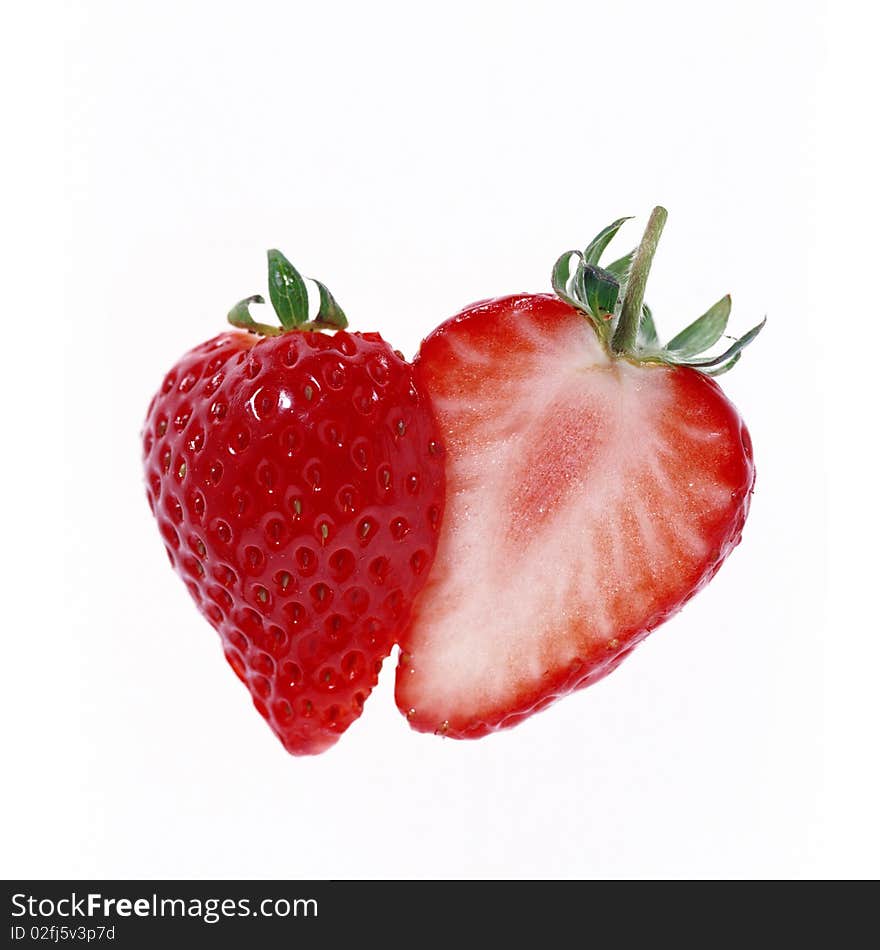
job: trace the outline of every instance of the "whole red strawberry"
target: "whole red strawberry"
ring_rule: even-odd
[[[441,441],[427,396],[414,380],[411,366],[375,333],[348,333],[345,316],[325,287],[316,281],[321,305],[316,319],[309,322],[307,288],[302,278],[278,251],[269,251],[270,294],[282,327],[256,324],[247,309],[261,297],[248,298],[231,311],[229,321],[249,332],[227,332],[191,350],[171,369],[150,405],[142,437],[148,500],[157,519],[169,557],[203,614],[220,633],[227,661],[252,693],[254,704],[292,754],[325,751],[359,715],[434,560],[444,498],[444,474]]]
[[[567,252],[557,261],[552,282],[558,295],[516,295],[478,303],[444,323],[425,340],[416,362],[417,381],[431,396],[446,446],[448,499],[435,566],[402,637],[396,701],[414,728],[460,738],[476,737],[516,723],[574,689],[592,684],[615,668],[648,633],[673,614],[711,578],[740,539],[754,480],[751,444],[743,421],[711,377],[731,368],[763,323],[715,357],[699,356],[722,337],[731,307],[727,296],[664,347],[659,344],[650,311],[642,304],[646,279],[666,213],[658,207],[637,250],[603,269],[597,262],[623,220],[606,228],[583,252]]]

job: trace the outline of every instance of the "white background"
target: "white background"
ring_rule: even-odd
[[[185,3],[22,3],[4,27],[3,280],[3,729],[2,876],[215,877],[877,876],[880,871],[876,583],[876,170],[872,4],[667,2]],[[733,330],[745,330],[766,312],[767,330],[723,384],[749,423],[759,478],[743,542],[710,586],[609,678],[507,733],[467,744],[411,733],[393,705],[391,661],[362,718],[332,751],[313,760],[287,757],[227,668],[215,637],[170,569],[142,493],[139,430],[148,400],[168,367],[187,348],[217,333],[232,302],[264,289],[264,248],[275,245],[330,285],[358,329],[378,329],[410,356],[431,327],[477,297],[548,288],[551,262],[623,213],[639,215],[618,249],[629,249],[654,203],[671,211],[648,291],[662,331],[674,332],[727,290],[734,294]]]

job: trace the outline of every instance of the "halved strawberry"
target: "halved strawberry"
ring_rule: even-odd
[[[648,633],[675,612],[711,578],[740,539],[755,476],[749,435],[737,412],[708,374],[728,370],[760,325],[714,360],[698,356],[722,336],[731,304],[727,296],[665,347],[659,347],[649,311],[642,304],[646,276],[666,213],[657,208],[639,250],[603,270],[596,262],[622,220],[607,228],[583,253],[568,251],[553,270],[557,295],[518,295],[477,303],[443,324],[424,341],[417,362],[417,378],[431,396],[447,451],[447,505],[433,571],[402,637],[396,689],[397,704],[414,728],[460,738],[478,737],[517,722],[574,689],[591,684],[610,672]],[[568,265],[573,252],[580,260],[570,279]]]

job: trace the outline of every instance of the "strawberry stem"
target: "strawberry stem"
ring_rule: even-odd
[[[667,218],[667,211],[659,206],[654,208],[648,221],[641,243],[637,249],[630,268],[626,289],[618,323],[611,342],[612,350],[618,354],[626,354],[634,352],[636,345],[641,318],[647,279],[658,242]]]
[[[345,329],[348,324],[345,314],[326,286],[315,278],[310,278],[317,287],[319,294],[319,309],[314,319],[309,320],[309,299],[305,280],[282,253],[274,248],[267,252],[268,263],[269,295],[281,325],[277,326],[255,322],[249,311],[250,304],[263,304],[266,300],[260,295],[253,295],[237,303],[227,315],[228,322],[236,327],[261,336],[276,336],[295,330],[315,331]]]

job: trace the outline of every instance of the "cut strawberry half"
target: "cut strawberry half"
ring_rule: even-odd
[[[664,348],[659,346],[641,293],[665,213],[657,209],[639,251],[602,270],[598,257],[622,222],[615,222],[581,256],[575,274],[568,275],[569,252],[558,262],[553,279],[559,295],[514,295],[476,304],[441,325],[423,342],[416,366],[418,379],[431,396],[447,451],[447,504],[434,568],[402,638],[396,690],[397,704],[414,728],[460,738],[477,737],[515,723],[567,693],[603,678],[648,634],[706,584],[739,541],[755,477],[750,440],[739,414],[707,373],[729,368],[760,326],[713,360],[699,355],[721,337],[730,310],[727,297]]]

